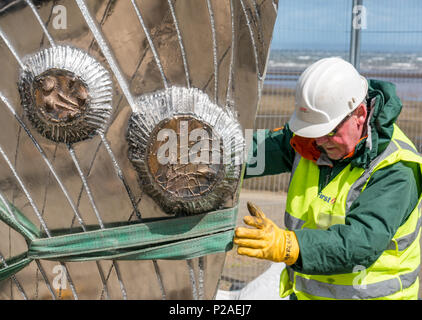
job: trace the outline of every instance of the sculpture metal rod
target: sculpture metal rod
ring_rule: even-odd
[[[189,276],[192,288],[192,295],[194,300],[198,300],[198,292],[194,270],[193,263],[192,259],[188,259],[187,262],[189,272]]]
[[[160,269],[156,260],[152,260],[154,268],[157,278],[160,288],[160,289],[162,296],[162,300],[164,300],[166,299],[166,295],[162,278]]]
[[[133,97],[129,89],[127,82],[122,73],[116,61],[101,32],[93,18],[89,12],[84,0],[75,0],[87,24],[95,38],[102,52],[114,74],[132,110],[136,110],[136,105]]]
[[[254,36],[254,33],[251,24],[251,22],[248,15],[245,4],[244,5],[244,0],[240,0],[240,1],[242,8],[246,21],[247,26],[249,30],[251,40],[254,54],[255,59],[256,69],[257,75],[259,80],[262,80],[262,76],[260,72],[259,67],[258,54]]]
[[[123,184],[126,190],[131,202],[133,208],[139,220],[143,220],[136,204],[135,198],[125,178],[121,169],[107,140],[104,134],[100,132],[99,134],[106,149],[110,156],[117,175],[119,177]]]
[[[105,10],[104,9],[103,15],[99,23],[100,26],[102,26],[105,22],[107,18],[110,13],[111,8],[112,10],[113,3],[116,1],[114,0],[108,0]],[[88,48],[88,53],[90,52],[95,42],[95,36],[91,41],[91,42]]]
[[[272,1],[273,6],[276,16],[278,12],[278,3],[277,3],[273,0]]]
[[[229,75],[227,87],[226,99],[226,103],[227,105],[231,105],[232,95],[232,90],[231,92],[233,79],[234,62],[234,58],[235,54],[234,50],[235,42],[235,34],[234,15],[234,11],[233,0],[230,0],[231,25],[231,53],[229,71]],[[233,111],[235,110],[230,110]]]
[[[45,283],[53,298],[53,300],[56,300],[56,296],[53,290],[44,270],[41,264],[41,261],[37,259],[35,261],[40,272],[43,278]]]
[[[81,168],[72,145],[67,143],[67,147],[73,162],[76,168],[81,179],[91,205],[99,223],[101,229],[104,229],[104,224],[94,200],[91,190],[88,184],[85,176]]]
[[[205,280],[204,282],[205,274],[205,257],[202,256],[198,258],[198,264],[199,268],[198,277],[199,278],[198,285],[199,296],[199,300],[203,300],[204,298],[204,286]]]
[[[25,67],[19,56],[12,45],[10,43],[6,36],[0,28],[0,36],[2,39],[4,43],[5,43],[9,50],[15,58],[19,65],[22,69],[25,69]]]
[[[168,88],[168,83],[166,78],[164,72],[161,62],[155,47],[152,40],[151,36],[147,28],[143,19],[140,11],[134,0],[131,0],[133,6],[137,16],[143,29],[148,41],[150,47],[157,65],[159,69],[162,80],[165,88]]]
[[[22,1],[20,0],[15,0],[13,1],[12,1],[5,5],[0,9],[0,13],[6,12],[9,9],[17,4],[18,4]]]
[[[226,50],[223,53],[219,59],[217,64],[218,64],[219,67],[220,65],[225,58],[228,53],[231,46],[228,46]],[[205,91],[208,86],[213,78],[214,78],[214,73],[212,73],[212,74],[209,78],[206,84],[202,87],[202,91]]]
[[[48,172],[47,179],[47,181],[45,185],[44,192],[43,202],[41,211],[41,215],[45,215],[44,214],[47,198],[48,188],[51,175],[51,172]],[[19,126],[19,131],[17,144],[15,158],[15,167],[17,162],[17,160],[16,162],[18,152],[19,142],[20,139],[19,139],[22,128],[23,127]],[[56,158],[57,151],[58,147],[58,143],[55,144],[55,145],[52,162],[53,163],[55,162]]]
[[[89,176],[93,167],[93,165],[95,161],[97,155],[100,149],[102,142],[103,141],[100,141],[97,146],[96,150],[93,157],[91,161],[86,175]],[[82,195],[84,189],[84,185],[82,181],[82,183],[81,188],[80,188],[77,200],[77,207],[79,207]]]
[[[106,295],[106,299],[109,300],[110,298],[110,296],[108,290],[107,284],[107,280],[105,279],[104,272],[101,266],[100,261],[96,261],[97,268],[98,268],[102,284],[103,284],[102,292],[101,295],[102,295],[104,291]]]
[[[56,46],[56,45],[53,39],[49,33],[37,10],[32,1],[30,0],[25,0],[25,1],[29,7],[30,7],[34,14],[41,27],[42,28],[44,33],[47,37],[52,47]]]
[[[211,32],[212,34],[213,52],[214,76],[214,101],[217,105],[218,103],[218,57],[217,42],[216,35],[215,22],[214,15],[212,7],[210,0],[207,0],[207,4],[210,20]]]
[[[127,300],[127,293],[124,284],[122,280],[121,274],[116,260],[112,260],[112,263],[115,269],[117,277],[120,287],[123,297],[124,300]],[[98,264],[98,261],[97,262]]]
[[[71,290],[75,300],[77,300],[79,299],[77,294],[76,289],[73,283],[73,281],[71,277],[68,269],[65,263],[64,262],[60,262],[60,264],[63,268],[66,274],[66,278],[69,283]]]
[[[18,290],[22,295],[24,299],[24,300],[28,300],[28,298],[25,292],[25,291],[20,283],[15,276],[16,275],[12,275],[11,278],[12,282],[13,281],[16,286]],[[5,260],[3,255],[0,252],[0,261],[6,268],[8,265]]]
[[[177,35],[182,57],[185,73],[187,85],[187,89],[191,87],[190,83],[190,79],[189,70],[187,63],[186,54],[182,38],[177,19],[174,6],[172,2],[172,0],[168,0],[168,2],[173,19]]]

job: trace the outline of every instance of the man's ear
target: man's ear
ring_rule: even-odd
[[[360,104],[356,111],[357,120],[359,125],[364,125],[365,122],[367,117],[367,108],[365,104],[363,103],[361,104]]]

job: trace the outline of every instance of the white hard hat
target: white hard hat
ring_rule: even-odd
[[[290,129],[296,134],[303,137],[314,138],[324,136],[330,132],[351,112],[356,109],[365,98],[368,90],[368,84],[366,79],[359,74],[352,64],[338,57],[323,58],[309,66],[302,74],[299,79],[296,87],[295,110],[289,121]]]

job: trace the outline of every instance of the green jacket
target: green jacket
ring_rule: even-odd
[[[421,186],[418,182],[422,180],[416,167],[407,163],[400,162],[386,168],[376,171],[371,178],[367,187],[354,202],[343,226],[335,225],[325,230],[295,230],[299,242],[300,254],[298,261],[291,267],[296,271],[308,274],[331,274],[350,273],[357,265],[368,267],[373,264],[387,247],[397,230],[406,220],[418,202]],[[332,166],[320,164],[319,191],[323,189],[338,173],[348,165],[367,168],[372,160],[385,149],[392,136],[393,126],[403,106],[396,94],[394,84],[375,80],[369,80],[369,94],[368,104],[372,103],[373,112],[369,120],[370,141],[366,138],[359,142],[352,157],[332,162]],[[278,174],[291,171],[296,150],[290,144],[293,134],[287,123],[282,130],[275,131],[265,130],[265,171],[259,176]],[[254,134],[253,149],[254,155],[259,148]],[[247,169],[244,178],[251,178],[257,175],[250,176]],[[246,166],[253,168],[252,163]]]

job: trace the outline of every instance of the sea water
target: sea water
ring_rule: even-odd
[[[396,85],[398,95],[402,100],[411,101],[422,101],[422,52],[362,52],[360,56],[359,72],[368,78],[377,79],[391,82]],[[265,84],[266,88],[289,88],[294,89],[298,78],[305,68],[314,62],[322,58],[335,56],[348,60],[349,53],[345,51],[324,51],[302,50],[281,50],[273,49],[270,53]]]

